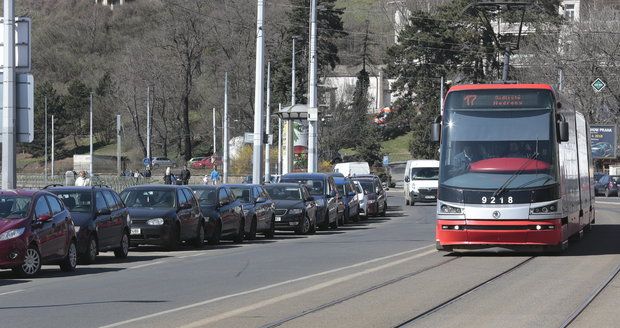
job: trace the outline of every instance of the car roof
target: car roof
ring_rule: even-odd
[[[281,179],[285,179],[289,178],[296,179],[324,179],[328,177],[328,174],[324,173],[287,173],[281,177]]]
[[[218,186],[214,185],[188,185],[186,186],[193,190],[213,190],[217,189]],[[221,187],[226,187],[226,185],[225,185]]]
[[[106,186],[53,186],[51,187],[46,187],[45,190],[54,191],[83,191],[102,190],[112,190],[112,189]]]
[[[181,185],[177,185],[157,184],[142,184],[144,185],[139,185],[127,187],[125,190],[174,190],[179,189],[184,187],[188,187],[189,186]]]
[[[232,188],[245,188],[256,187],[260,187],[263,185],[257,184],[226,184],[225,186]]]
[[[297,183],[290,183],[286,182],[288,183],[274,183],[266,185],[265,188],[267,189],[271,186],[276,187],[280,186],[287,187],[303,187],[303,186]]]
[[[13,195],[16,196],[26,196],[30,197],[40,192],[42,192],[41,190],[31,189],[8,189],[6,190],[0,190],[0,195],[4,195],[9,196]]]

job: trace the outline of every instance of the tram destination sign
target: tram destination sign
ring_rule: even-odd
[[[617,136],[617,127],[614,125],[590,125],[591,143],[592,158],[616,158],[617,142],[616,144]]]
[[[529,90],[525,89],[519,90],[503,90],[480,90],[460,91],[452,92],[449,97],[446,106],[447,108],[470,109],[540,109],[552,107],[552,100],[551,93],[547,90]]]

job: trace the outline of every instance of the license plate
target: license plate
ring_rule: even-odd
[[[435,196],[425,196],[426,199],[435,199]]]
[[[141,233],[141,229],[139,228],[131,228],[130,233],[132,235],[140,235]]]
[[[277,222],[280,222],[282,218],[278,216],[275,218],[276,223]]]

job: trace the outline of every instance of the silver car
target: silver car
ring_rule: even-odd
[[[151,163],[152,167],[157,168],[161,166],[162,167],[176,167],[176,162],[173,160],[169,159],[165,157],[152,157]]]

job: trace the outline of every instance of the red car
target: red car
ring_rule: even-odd
[[[59,264],[62,271],[74,271],[77,263],[76,232],[72,218],[68,210],[56,195],[40,190],[1,190],[0,195],[0,269],[12,269],[17,273],[23,276],[35,276],[40,270],[42,264]]]
[[[212,156],[210,157],[205,157],[204,159],[191,163],[191,167],[195,169],[200,169],[205,168],[209,169],[213,168],[214,165],[219,166],[222,164],[221,158]]]

